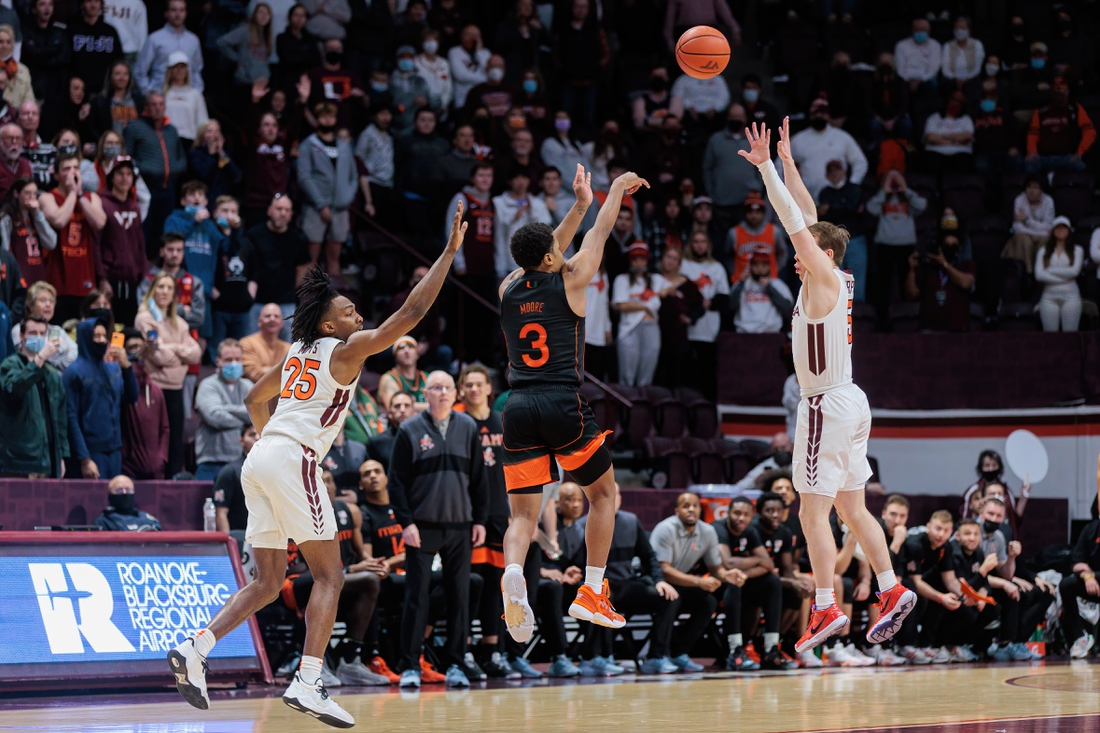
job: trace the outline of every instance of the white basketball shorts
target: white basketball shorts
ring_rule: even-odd
[[[871,417],[866,395],[854,383],[831,391],[810,397],[803,397],[799,405],[792,467],[794,488],[800,493],[808,493],[835,497],[838,492],[862,490],[873,473],[867,460],[867,444],[871,423]]]
[[[333,508],[322,480],[321,458],[295,440],[281,434],[264,435],[251,449],[243,466],[241,481],[248,512],[246,539],[254,548],[286,550],[288,538],[299,544],[313,540],[331,540],[335,538],[336,524]]]

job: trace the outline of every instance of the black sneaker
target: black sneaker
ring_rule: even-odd
[[[726,669],[729,671],[754,671],[760,668],[759,664],[746,654],[743,647],[737,647],[730,652],[726,662]]]
[[[493,652],[488,658],[484,659],[480,665],[489,678],[498,679],[521,679],[522,675],[519,671],[512,668],[499,652]]]
[[[476,662],[471,652],[466,652],[462,661],[457,665],[470,681],[483,681],[487,679],[487,674]]]
[[[785,657],[777,645],[765,653],[761,660],[760,665],[761,669],[768,670],[789,670],[797,668],[797,663]]]

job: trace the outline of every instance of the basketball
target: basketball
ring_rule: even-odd
[[[699,79],[707,79],[721,74],[727,66],[730,56],[730,47],[728,41],[720,31],[708,26],[696,26],[684,32],[677,42],[676,49],[676,59],[682,70],[691,77]]]

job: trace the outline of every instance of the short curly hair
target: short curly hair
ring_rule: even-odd
[[[547,224],[537,222],[524,225],[513,234],[510,244],[510,251],[517,265],[525,269],[534,269],[540,264],[545,256],[555,246],[554,229]]]

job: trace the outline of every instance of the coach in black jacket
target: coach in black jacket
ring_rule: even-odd
[[[439,371],[429,374],[426,384],[428,410],[400,424],[389,465],[388,478],[390,497],[397,521],[402,524],[406,551],[406,588],[400,640],[404,669],[419,672],[419,659],[428,615],[431,568],[435,553],[442,556],[444,591],[448,600],[446,660],[469,675],[464,659],[469,622],[469,587],[472,547],[483,545],[488,514],[488,486],[477,428],[473,418],[452,410],[456,397],[455,381],[449,374]]]

